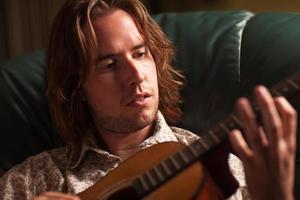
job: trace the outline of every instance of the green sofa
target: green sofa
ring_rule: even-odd
[[[176,57],[175,64],[186,74],[187,80],[186,85],[183,91],[184,101],[183,107],[184,115],[182,122],[179,126],[186,128],[199,134],[217,121],[223,118],[232,110],[235,100],[238,96],[250,95],[254,85],[261,84],[270,86],[300,69],[300,15],[293,13],[271,13],[255,14],[245,11],[227,11],[220,12],[167,13],[155,16],[155,20],[159,22],[170,39],[176,45]],[[27,157],[47,149],[53,148],[64,145],[53,125],[49,112],[45,90],[45,53],[42,51],[18,57],[0,64],[0,122],[2,138],[0,148],[0,175],[14,165],[21,162]],[[300,148],[298,148],[296,162],[296,193],[300,193],[300,169]],[[300,111],[300,103],[294,106]]]

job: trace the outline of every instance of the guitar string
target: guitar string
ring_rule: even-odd
[[[196,141],[179,151],[173,155],[169,156],[169,158],[160,162],[158,165],[153,167],[153,173],[155,173],[159,179],[157,183],[152,176],[149,171],[145,172],[150,180],[152,187],[146,184],[146,180],[144,180],[143,176],[138,176],[138,179],[142,185],[143,193],[147,193],[149,191],[153,188],[169,179],[173,174],[172,170],[167,166],[166,162],[172,163],[176,171],[175,172],[179,171],[188,164],[196,158],[198,159],[199,156],[201,156],[202,152],[209,150],[212,146],[220,143],[223,136],[227,137],[226,134],[222,135],[221,136],[221,132],[229,133],[233,128],[243,127],[243,124],[233,112],[229,117],[229,118],[226,122],[222,122],[218,124],[221,129],[222,130],[216,131],[209,130],[205,136],[201,139]],[[288,79],[283,83],[281,82],[270,89],[271,93],[276,96],[284,96],[283,93],[286,95],[291,95],[296,92],[300,89],[300,85],[298,85],[294,80]],[[178,155],[184,162],[183,165],[176,161],[174,155]],[[188,150],[185,152],[190,152],[191,160],[183,153],[183,150]],[[165,177],[160,173],[159,166],[161,166],[160,168],[164,170],[167,176]],[[285,86],[287,85],[291,86],[294,90],[292,90],[286,87],[280,88],[281,84]],[[258,109],[255,105],[254,108],[256,110]],[[211,139],[209,143],[209,138]],[[210,143],[210,145],[207,144]]]

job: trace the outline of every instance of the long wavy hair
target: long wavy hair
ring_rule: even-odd
[[[165,117],[167,122],[172,125],[176,124],[181,116],[180,102],[181,104],[180,90],[183,84],[184,78],[180,72],[171,65],[174,54],[174,50],[173,46],[161,29],[153,20],[143,5],[139,0],[69,0],[64,5],[54,20],[51,33],[47,59],[47,94],[49,99],[50,109],[59,132],[65,141],[72,144],[80,144],[81,140],[88,128],[94,126],[91,114],[85,101],[83,102],[82,85],[87,75],[89,69],[91,50],[97,46],[97,39],[94,31],[92,25],[93,20],[117,9],[120,9],[126,12],[132,17],[151,52],[155,62],[157,70],[159,93],[159,109]]]

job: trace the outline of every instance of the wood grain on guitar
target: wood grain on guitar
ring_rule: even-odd
[[[137,199],[179,199],[183,200],[192,199],[207,199],[211,200],[224,199],[223,195],[219,190],[199,161],[203,155],[222,143],[227,138],[227,134],[233,129],[240,128],[243,126],[234,112],[225,119],[216,124],[204,133],[202,138],[187,146],[174,142],[167,142],[155,145],[139,152],[131,157],[87,190],[77,194],[83,200],[98,200],[102,199],[113,200],[128,199],[132,200]],[[290,77],[280,82],[270,89],[273,96],[283,96],[292,101],[292,103],[299,102],[300,80],[300,71]]]

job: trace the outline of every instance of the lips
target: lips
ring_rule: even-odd
[[[145,92],[146,93],[142,93],[134,95],[131,99],[130,97],[129,103],[127,103],[127,106],[145,106],[148,102],[151,96],[149,93]]]

